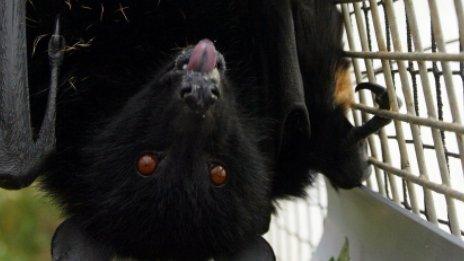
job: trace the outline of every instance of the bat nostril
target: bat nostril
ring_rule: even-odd
[[[192,87],[190,86],[183,86],[180,90],[180,96],[183,100],[184,99],[186,95],[190,94],[192,91]]]
[[[194,111],[203,113],[207,111],[218,99],[220,94],[219,88],[214,85],[209,84],[205,85],[186,85],[181,88],[180,92],[180,96],[183,101],[189,107]]]
[[[219,88],[217,86],[213,86],[211,89],[211,93],[215,96],[215,99],[219,98],[220,94]]]
[[[190,95],[186,95],[183,99],[185,103],[186,103],[189,108],[195,111],[198,111],[201,107],[202,104],[201,104],[199,99],[193,95],[189,94]]]

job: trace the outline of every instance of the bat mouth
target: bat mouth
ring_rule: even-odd
[[[225,69],[225,62],[222,54],[217,51],[214,45],[210,40],[204,39],[194,46],[183,51],[175,60],[174,69],[180,71],[184,72],[179,93],[181,99],[194,113],[205,117],[207,113],[216,103],[220,102],[222,95],[222,84],[221,75]]]
[[[197,45],[184,49],[178,56],[175,60],[174,69],[177,70],[194,71],[202,73],[206,75],[213,75],[217,73],[224,72],[226,68],[225,63],[224,57],[221,53],[217,51],[213,43],[209,39],[205,39],[200,41]]]
[[[213,43],[208,39],[202,40],[192,49],[187,66],[187,70],[201,72],[206,73],[210,72],[216,68],[217,62],[217,52],[215,47]]]

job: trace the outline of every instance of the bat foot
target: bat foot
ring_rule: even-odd
[[[56,19],[54,32],[51,36],[48,46],[48,53],[50,61],[53,67],[54,66],[59,66],[61,63],[63,59],[65,46],[65,42],[64,38],[60,33],[61,27],[60,16],[58,15]]]
[[[375,97],[374,101],[378,104],[380,109],[388,110],[390,109],[390,105],[388,92],[386,88],[380,85],[372,83],[367,82],[365,83],[361,83],[356,86],[355,91],[357,92],[361,90],[368,90],[374,93]],[[398,107],[402,107],[402,101],[401,101],[398,96],[397,99]]]
[[[35,141],[32,137],[32,133],[30,122],[26,122],[21,119],[11,117],[5,120],[6,124],[2,125],[1,131],[6,134],[0,137],[0,187],[7,189],[20,189],[29,186],[37,177],[43,163],[53,150],[55,145],[55,104],[58,82],[58,72],[63,59],[64,38],[60,34],[60,20],[58,15],[56,22],[54,32],[49,41],[48,52],[51,69],[51,77],[47,108],[38,136]],[[11,107],[19,109],[20,112],[10,114],[25,117],[30,114],[28,102],[29,98],[28,96],[25,101],[21,100],[17,101],[18,97],[3,97],[19,92],[16,90],[8,90],[12,87],[8,87],[0,86],[4,91],[0,95],[3,96],[1,100],[11,100],[18,103]],[[28,92],[28,86],[24,84],[20,86],[26,94]],[[6,103],[1,107],[8,107]],[[8,135],[8,133],[15,133],[15,135]],[[13,123],[22,123],[18,126]]]
[[[335,160],[336,164],[331,164],[325,172],[334,187],[345,189],[349,189],[361,186],[363,181],[365,181],[371,175],[372,169],[368,161],[367,143],[363,140],[356,144],[348,145],[342,145],[340,149],[336,153],[338,154]]]
[[[348,143],[355,143],[361,140],[366,138],[370,135],[377,132],[382,128],[391,122],[391,119],[386,118],[382,117],[376,115],[371,119],[367,122],[361,126],[353,128],[349,133],[347,139]],[[374,101],[379,105],[379,109],[386,110],[390,110],[390,99],[386,88],[377,84],[371,83],[361,83],[356,87],[355,91],[364,90],[369,90],[374,93],[375,97]],[[401,101],[397,96],[399,106],[401,106]]]

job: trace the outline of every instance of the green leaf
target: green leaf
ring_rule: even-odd
[[[345,241],[343,246],[341,250],[337,259],[336,259],[333,257],[330,258],[329,261],[350,261],[349,250],[349,242],[347,238],[345,238]]]
[[[349,242],[347,238],[345,238],[345,242],[343,247],[338,257],[338,261],[350,261],[349,248]]]

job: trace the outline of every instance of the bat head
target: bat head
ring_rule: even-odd
[[[115,249],[120,255],[141,258],[165,257],[176,258],[207,257],[215,254],[234,251],[249,239],[265,231],[271,209],[269,172],[264,158],[257,149],[257,139],[253,132],[254,127],[240,113],[234,101],[234,86],[228,81],[224,58],[207,39],[194,46],[183,50],[129,101],[121,111],[75,156],[79,163],[76,168],[47,179],[48,186],[58,194],[70,215],[77,219],[91,236]]]
[[[343,114],[337,111],[327,117],[323,123],[322,131],[327,130],[331,130],[331,132],[318,133],[318,139],[313,141],[313,146],[314,150],[309,153],[314,154],[309,158],[318,159],[311,163],[315,168],[326,176],[335,188],[339,188],[348,189],[361,186],[362,182],[368,178],[371,173],[371,167],[368,161],[368,155],[366,139],[353,139],[347,138],[352,131],[353,127]]]

